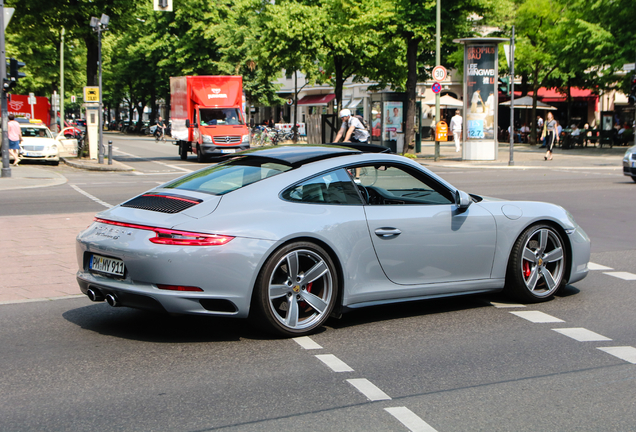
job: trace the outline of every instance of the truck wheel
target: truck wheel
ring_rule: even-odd
[[[202,163],[206,162],[206,159],[201,150],[200,145],[197,144],[196,149],[197,162]]]
[[[179,144],[179,151],[180,159],[183,160],[187,160],[188,156],[187,143],[182,141]]]

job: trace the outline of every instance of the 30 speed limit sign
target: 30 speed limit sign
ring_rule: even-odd
[[[447,76],[447,71],[444,66],[439,65],[434,68],[432,72],[433,79],[436,81],[443,81]]]

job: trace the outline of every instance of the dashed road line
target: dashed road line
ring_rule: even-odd
[[[359,378],[357,379],[347,379],[346,381],[348,382],[371,401],[391,400],[391,397],[389,396],[379,388],[367,379],[363,378]]]
[[[297,343],[303,348],[307,350],[318,349],[322,349],[323,347],[314,341],[308,336],[305,336],[301,337],[293,338],[293,340]]]
[[[522,304],[503,302],[489,302],[490,304],[496,308],[525,308],[526,306]]]
[[[409,409],[405,407],[389,407],[384,409],[399,421],[411,431],[414,432],[437,432],[436,430]]]
[[[116,152],[120,154],[138,159],[147,161],[155,163],[169,168],[174,169],[185,172],[192,172],[192,170],[175,165],[173,165],[146,158],[145,158],[116,149]],[[135,173],[134,170],[133,173]]]
[[[532,322],[535,323],[548,323],[565,322],[565,321],[547,314],[543,312],[537,311],[520,311],[518,312],[510,312],[510,313]]]
[[[114,206],[110,204],[105,202],[94,196],[85,191],[73,184],[70,184],[70,188],[71,187],[78,192],[83,195],[87,197],[95,202],[108,208],[112,208]]]
[[[636,280],[636,274],[631,273],[627,272],[604,272],[604,274],[624,280],[628,281],[635,280]]]
[[[590,262],[588,264],[588,270],[592,271],[603,270],[613,270],[613,268],[601,265],[596,263]]]
[[[614,356],[620,359],[636,365],[636,348],[629,346],[618,346],[616,347],[598,347],[596,348]]]
[[[316,357],[335,372],[353,372],[354,370],[349,366],[341,360],[334,355],[330,354],[323,355],[316,355]]]
[[[576,340],[580,342],[603,341],[611,341],[612,339],[606,337],[592,331],[588,330],[584,328],[557,328],[552,330]]]

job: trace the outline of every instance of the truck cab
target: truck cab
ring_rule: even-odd
[[[189,152],[195,153],[199,162],[203,162],[212,157],[233,153],[250,148],[249,137],[249,132],[246,124],[242,88],[242,77],[232,76],[188,76],[188,77],[171,77],[171,87],[172,107],[171,116],[173,123],[172,135],[179,148],[179,154],[183,160],[187,159]]]

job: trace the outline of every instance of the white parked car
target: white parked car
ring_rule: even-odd
[[[77,139],[67,139],[64,134],[64,129],[55,139],[48,127],[43,124],[33,123],[20,123],[23,139],[21,145],[21,158],[25,160],[39,160],[52,163],[54,165],[59,165],[60,156],[77,156]]]

